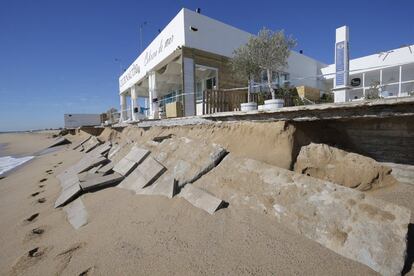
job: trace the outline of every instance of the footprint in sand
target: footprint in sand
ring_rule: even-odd
[[[53,170],[49,169],[51,170],[47,170],[46,173],[50,175],[53,174]]]
[[[38,185],[39,188],[43,188],[45,185]]]
[[[63,164],[63,161],[62,161],[57,164],[59,165]]]
[[[30,250],[19,258],[16,261],[12,267],[11,275],[22,275],[25,270],[29,269],[38,262],[46,255],[47,249],[46,247],[36,247]]]
[[[84,276],[91,275],[93,273],[94,267],[89,267],[89,268],[80,273],[79,276]]]
[[[28,218],[24,220],[27,222],[31,222],[35,220],[39,215],[39,213],[36,213],[32,215]]]
[[[45,198],[41,198],[37,200],[38,203],[42,203],[46,202],[46,199]]]
[[[32,193],[31,196],[33,197],[37,196],[40,192],[34,192],[36,193]]]
[[[44,178],[40,180],[39,183],[41,183],[47,181],[47,178]]]
[[[60,275],[66,268],[69,264],[72,258],[74,253],[80,249],[85,246],[86,243],[82,242],[81,243],[77,243],[73,244],[70,248],[60,253],[56,256],[56,259],[60,261],[60,262],[57,269],[59,269],[58,270],[57,274]]]
[[[40,227],[37,227],[32,229],[26,236],[24,240],[24,242],[25,242],[36,239],[41,237],[45,232],[46,227],[44,226]]]

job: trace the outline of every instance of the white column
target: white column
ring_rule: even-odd
[[[194,60],[191,58],[184,57],[182,67],[183,65],[183,71],[182,69],[183,74],[184,106],[184,115],[187,116],[192,116],[196,115],[195,96],[195,68]]]
[[[399,69],[399,84],[398,97],[402,96],[401,95],[402,83],[401,84],[402,80],[402,67],[400,64]]]
[[[363,92],[363,96],[365,100],[366,91],[365,88],[365,71],[362,75],[362,80]]]
[[[126,111],[127,106],[126,99],[126,95],[124,94],[120,94],[120,104],[121,108],[120,112],[121,114],[120,121],[122,122],[126,120],[127,120],[127,109]]]
[[[148,81],[149,83],[149,95],[150,107],[150,111],[149,118],[153,119],[157,119],[159,118],[158,101],[158,97],[156,81],[156,72],[150,72]]]
[[[382,95],[383,85],[382,87],[383,83],[383,71],[384,70],[380,69],[380,81],[379,90],[380,96],[379,94],[380,98]]]
[[[346,25],[336,29],[335,57],[335,67],[334,90],[335,102],[349,101],[349,90],[348,86],[349,82],[349,29]]]
[[[135,108],[137,107],[137,95],[136,90],[137,90],[135,85],[134,84],[131,88],[131,108],[132,120],[134,121],[138,120],[137,116],[139,114],[135,112]]]

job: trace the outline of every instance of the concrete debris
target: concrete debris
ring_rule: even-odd
[[[182,189],[178,195],[178,197],[181,197],[185,199],[189,202],[196,207],[202,209],[212,215],[216,211],[222,206],[224,202],[220,199],[216,197],[201,189],[189,184]]]
[[[151,184],[163,174],[166,169],[158,162],[154,158],[150,156],[148,157],[133,171],[118,185],[118,187],[135,191],[136,192],[141,189]]]
[[[75,169],[76,173],[81,173],[89,170],[94,167],[107,162],[107,158],[103,157],[104,156],[94,157],[89,157],[85,156],[85,157],[81,159],[79,163],[76,165]]]
[[[96,171],[99,173],[103,173],[101,174],[105,175],[111,172],[112,171],[114,166],[114,162],[110,162],[105,165],[101,167]]]
[[[54,207],[57,208],[62,206],[71,201],[78,196],[81,192],[82,191],[80,187],[79,182],[75,182],[77,183],[74,183],[69,186],[65,187],[62,191],[60,195],[56,201]]]
[[[48,148],[54,147],[57,146],[72,143],[69,140],[64,137],[60,137],[55,139],[54,140],[51,145],[48,146]]]
[[[89,136],[77,144],[71,149],[75,150],[78,149],[92,137],[93,136]]]
[[[123,158],[113,167],[113,171],[114,171],[126,177],[127,176],[128,176],[131,171],[134,170],[137,165],[137,163],[128,159],[124,158]]]
[[[69,222],[73,227],[76,230],[85,225],[88,223],[88,214],[84,205],[80,198],[78,198],[70,204],[66,206],[63,208],[67,214],[67,218]]]
[[[98,137],[92,136],[86,143],[82,145],[83,149],[84,152],[87,153],[89,152],[101,144],[100,140],[97,138]]]
[[[165,196],[169,198],[173,197],[177,194],[178,190],[178,182],[174,180],[173,174],[169,171],[168,171],[162,175],[166,177],[163,177],[159,178],[155,183],[147,187],[140,189],[136,189],[136,194],[143,195],[156,195]]]
[[[105,156],[108,153],[112,146],[111,142],[107,141],[109,142],[105,142],[105,143],[98,146],[90,152],[96,155],[101,155]]]
[[[192,183],[206,173],[216,166],[227,153],[225,149],[218,145],[208,143],[204,141],[197,141],[189,139],[185,137],[177,138],[173,138],[172,138],[163,141],[154,147],[154,158],[166,167],[169,172],[168,174],[164,174],[158,181],[171,183],[175,181],[179,188],[183,187],[188,183]]]
[[[364,264],[384,275],[399,275],[404,265],[406,247],[406,239],[408,227],[410,220],[410,211],[405,208],[380,200],[354,189],[349,188],[266,164],[255,160],[231,156],[227,156],[215,169],[192,184],[204,189],[229,202],[235,206],[246,205],[261,212],[272,214],[278,218],[279,222],[341,255]]]
[[[134,146],[130,151],[124,158],[125,158],[138,164],[142,162],[150,153],[150,151]]]
[[[94,190],[106,187],[117,184],[118,183],[123,180],[124,177],[121,174],[115,173],[112,174],[103,176],[98,175],[94,176],[90,176],[80,182],[80,185],[83,191],[87,191]]]
[[[382,187],[396,183],[395,179],[391,174],[391,168],[385,166],[371,158],[354,153],[347,152],[334,147],[331,147],[325,144],[316,144],[312,143],[307,146],[302,147],[296,161],[294,171],[321,179],[327,180],[346,187],[355,188],[364,191]]]
[[[114,147],[113,145],[109,151],[108,155],[108,159],[111,159],[111,161],[113,157],[120,151],[121,147],[120,145],[115,145]]]

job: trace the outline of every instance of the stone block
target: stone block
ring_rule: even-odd
[[[212,195],[205,191],[190,184],[187,184],[180,192],[177,197],[181,197],[185,199],[194,206],[203,210],[210,214],[214,214],[214,212],[220,208],[224,202],[220,199]]]
[[[83,144],[89,140],[92,136],[88,136],[88,137],[84,139],[73,147],[72,149],[75,150],[80,148]]]
[[[158,162],[150,156],[145,159],[142,163],[138,165],[136,169],[131,172],[118,186],[118,187],[135,191],[139,190],[151,184],[163,174],[166,169]]]
[[[80,194],[82,190],[81,189],[79,183],[80,182],[77,182],[63,189],[60,195],[57,199],[54,206],[56,208],[60,207],[71,201]]]
[[[168,171],[162,175],[157,181],[151,185],[141,189],[136,189],[136,194],[141,195],[156,195],[165,196],[169,198],[172,198],[177,193],[178,189],[178,182],[174,180],[173,174]]]
[[[76,173],[81,173],[90,169],[94,167],[107,162],[107,160],[105,157],[101,156],[97,157],[85,157],[80,160],[76,165]]]
[[[130,151],[124,158],[125,158],[138,164],[142,162],[150,153],[150,151],[134,146],[135,147],[132,147]]]
[[[119,182],[124,178],[121,174],[115,173],[112,174],[103,176],[98,175],[94,176],[90,176],[85,179],[85,180],[80,182],[80,185],[83,191],[87,191],[94,190],[117,184]]]
[[[126,177],[137,165],[137,163],[128,159],[124,158],[120,160],[113,168],[114,171]]]
[[[101,144],[100,140],[97,137],[93,136],[86,142],[86,143],[82,145],[85,153],[87,153],[89,152]]]
[[[69,222],[73,227],[76,230],[85,225],[88,223],[88,214],[84,205],[80,198],[78,198],[68,205],[63,208],[67,214],[67,218]]]
[[[57,146],[66,144],[71,143],[69,140],[64,137],[60,137],[55,139],[54,140],[48,147],[49,148]]]
[[[110,162],[105,165],[99,168],[97,172],[102,173],[104,174],[102,175],[105,175],[109,173],[113,170],[114,166],[114,162]]]

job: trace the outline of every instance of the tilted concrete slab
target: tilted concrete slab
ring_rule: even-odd
[[[136,192],[137,195],[156,195],[165,196],[169,198],[170,198],[174,197],[177,193],[178,189],[178,182],[174,180],[173,174],[171,172],[167,171],[161,176],[167,176],[165,177],[161,177],[151,185],[141,189],[137,189]]]
[[[118,183],[124,179],[122,175],[117,173],[113,173],[113,174],[102,176],[97,175],[97,176],[88,177],[84,182],[80,182],[80,185],[83,191],[87,191],[94,190],[110,186],[110,185],[114,185]]]
[[[114,162],[110,162],[105,165],[99,168],[97,172],[102,173],[104,174],[102,175],[105,175],[109,173],[113,170],[114,164]]]
[[[114,171],[124,176],[127,176],[137,165],[137,163],[128,159],[124,158],[123,158],[113,167],[113,171]]]
[[[323,180],[318,179],[266,164],[255,160],[235,157],[230,155],[225,158],[216,168],[192,184],[207,191],[229,202],[231,207],[243,205],[262,213],[272,214],[283,224],[295,231],[315,241],[341,255],[364,264],[384,275],[399,275],[404,265],[406,248],[407,243],[406,238],[411,215],[408,209],[373,197],[368,194]]]
[[[69,222],[73,227],[76,230],[85,225],[88,223],[88,214],[86,209],[80,197],[68,205],[63,208],[67,214],[67,218]]]
[[[178,186],[182,187],[188,183],[192,183],[217,165],[227,152],[224,148],[216,144],[212,144],[205,141],[192,140],[185,137],[175,138],[177,137],[172,137],[172,138],[164,140],[160,143],[154,145],[152,150],[154,158],[166,167],[170,174],[166,174],[160,177],[159,181],[167,181],[163,178],[169,178],[168,181],[176,181]]]
[[[108,159],[109,159],[113,160],[112,159],[121,149],[121,147],[118,143],[117,145],[113,145],[109,151],[108,154]]]
[[[89,174],[93,174],[97,173],[98,170],[103,166],[105,165],[101,164],[99,165],[94,167],[89,170],[88,171]]]
[[[64,137],[58,137],[60,138],[56,138],[48,147],[49,148],[57,146],[72,143],[69,140]]]
[[[129,159],[127,160],[133,161],[138,164],[142,162],[150,153],[150,151],[135,146],[133,147],[132,147],[130,151],[124,158]]]
[[[86,171],[94,167],[107,162],[107,158],[103,157],[104,156],[101,156],[97,157],[92,157],[94,158],[84,157],[84,158],[80,160],[80,162],[76,164],[76,172],[79,173]]]
[[[108,153],[112,146],[112,143],[109,141],[105,142],[105,143],[98,146],[89,152],[92,155],[98,156],[99,155],[106,155],[106,153]]]
[[[74,146],[72,149],[75,150],[79,148],[93,136],[89,136]]]
[[[56,208],[60,207],[65,204],[71,201],[72,200],[82,192],[81,188],[79,184],[79,182],[73,184],[62,190],[61,194],[60,195],[57,199],[54,206]]]
[[[190,184],[187,184],[180,192],[177,197],[181,197],[185,199],[193,205],[198,208],[202,209],[210,214],[214,214],[214,212],[220,208],[224,202],[220,199],[212,195],[205,191]]]
[[[136,191],[145,187],[151,184],[167,169],[152,157],[148,156],[142,163],[138,165],[136,169],[131,172],[117,187],[131,190]]]
[[[89,152],[101,144],[100,140],[97,137],[93,136],[84,144],[83,143],[83,148],[85,153],[87,153]]]

